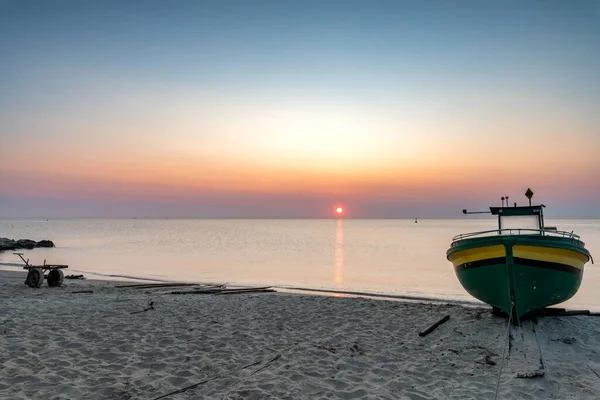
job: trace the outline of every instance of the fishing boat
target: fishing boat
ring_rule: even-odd
[[[454,237],[450,247],[447,251],[447,258],[453,265],[456,274],[461,284],[468,293],[479,300],[507,313],[514,323],[530,312],[563,302],[575,295],[580,286],[585,264],[593,259],[578,235],[545,226],[543,213],[544,205],[531,205],[532,192],[529,188],[525,194],[529,200],[529,206],[509,206],[508,197],[502,199],[502,207],[490,207],[489,211],[479,212],[470,212],[463,210],[463,214],[488,213],[498,218],[498,229],[461,234]]]

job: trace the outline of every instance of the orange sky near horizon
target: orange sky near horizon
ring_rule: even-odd
[[[523,154],[521,159],[486,153],[481,154],[455,151],[446,154],[433,152],[418,159],[411,159],[377,156],[331,160],[326,157],[310,156],[295,159],[293,154],[262,156],[237,152],[226,153],[214,150],[200,151],[200,155],[169,153],[136,154],[136,148],[123,148],[112,150],[110,155],[95,154],[76,149],[20,148],[12,146],[10,152],[2,151],[2,172],[5,177],[1,190],[4,194],[33,195],[40,192],[59,196],[68,192],[76,192],[115,197],[123,199],[165,195],[180,197],[199,191],[260,193],[269,194],[335,195],[339,196],[400,195],[404,191],[414,192],[416,197],[423,193],[451,196],[455,193],[467,190],[490,191],[516,183],[520,185],[554,183],[558,186],[589,182],[594,177],[596,165],[592,158],[572,158],[567,169],[559,162],[547,162],[552,159],[560,160],[562,154],[551,154],[547,150],[542,154],[529,154],[529,149],[516,149]],[[590,173],[571,174],[573,170],[586,171]],[[23,163],[24,159],[41,161]]]
[[[9,146],[0,148],[0,171],[4,177],[0,194],[18,196],[48,195],[69,198],[94,198],[123,201],[153,199],[163,201],[185,201],[196,196],[224,195],[325,196],[332,198],[393,198],[400,202],[432,197],[456,199],[487,194],[493,200],[501,190],[521,191],[531,185],[565,199],[581,191],[588,191],[600,174],[600,166],[593,143],[600,141],[593,133],[594,125],[563,111],[538,119],[537,114],[500,120],[469,118],[471,110],[425,115],[405,113],[400,120],[392,111],[334,101],[325,111],[313,104],[252,107],[248,104],[228,103],[223,99],[207,113],[189,110],[190,101],[178,108],[168,98],[154,106],[158,107],[148,120],[135,112],[130,115],[105,115],[110,111],[82,110],[79,115],[38,113],[34,109],[27,119],[15,118],[2,122],[18,131],[44,130],[49,133],[34,140],[14,138]],[[578,136],[568,134],[576,127]],[[600,188],[592,189],[599,196]]]

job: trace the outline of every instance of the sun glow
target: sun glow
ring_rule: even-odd
[[[343,208],[341,207],[337,207],[335,211],[336,211],[337,214],[342,214],[343,210]]]

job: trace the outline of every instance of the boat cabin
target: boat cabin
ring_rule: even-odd
[[[542,204],[537,206],[494,207],[490,207],[491,215],[498,215],[498,229],[501,234],[515,234],[510,230],[538,230],[541,234],[544,229],[543,208],[546,207]]]

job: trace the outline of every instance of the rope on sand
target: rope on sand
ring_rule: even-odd
[[[220,374],[197,383],[175,391],[160,396],[155,398],[154,400],[159,400],[177,394],[182,393],[214,380],[225,377],[228,377],[238,372],[256,365],[263,364],[249,375],[251,376],[259,372],[267,367],[272,363],[280,358],[282,354],[277,354],[276,356],[269,360],[263,363],[263,360],[259,360],[253,363],[244,366],[227,373]]]
[[[540,369],[542,372],[545,371],[545,364],[543,358],[542,352],[537,333],[535,326],[536,326],[536,322],[534,319],[533,327],[533,331],[535,336],[536,342],[538,348],[539,354],[539,360],[541,368]]]
[[[587,364],[586,364],[591,371],[600,379],[600,374],[599,374]]]
[[[514,308],[511,301],[511,308],[508,319],[507,324],[506,337],[503,349],[501,360],[500,368],[497,379],[497,383],[494,396],[494,400],[496,400],[498,395],[500,383],[501,375],[502,375],[503,367],[505,363],[505,357],[506,349],[509,343],[510,337],[510,330],[512,318],[512,313]]]

